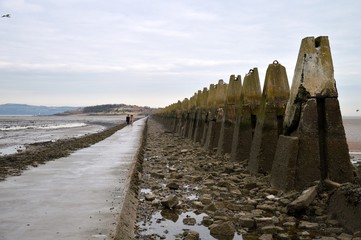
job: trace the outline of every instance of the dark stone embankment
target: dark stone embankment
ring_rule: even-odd
[[[110,136],[117,131],[123,128],[127,124],[123,123],[118,125],[111,127],[101,132],[84,136],[83,137],[66,139],[58,140],[54,142],[51,141],[47,142],[36,143],[27,145],[25,151],[16,154],[10,155],[0,156],[0,181],[4,180],[8,176],[12,176],[19,175],[30,166],[36,167],[37,165],[45,163],[52,160],[67,156],[72,152],[78,149],[84,148],[94,144]]]

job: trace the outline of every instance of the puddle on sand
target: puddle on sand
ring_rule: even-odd
[[[192,201],[193,200],[198,200],[198,196],[194,194],[191,194],[191,195],[187,197],[187,199]]]
[[[147,188],[144,188],[140,190],[140,194],[141,193],[147,194],[152,192],[151,189]]]
[[[242,236],[235,234],[233,238],[215,238],[210,235],[209,229],[201,224],[203,217],[208,215],[204,213],[198,215],[192,212],[178,213],[172,210],[164,210],[155,212],[152,216],[150,220],[146,222],[142,221],[137,223],[139,229],[140,235],[145,236],[154,235],[160,237],[156,239],[180,239],[183,233],[186,229],[195,231],[199,233],[199,239],[202,240],[210,239],[227,240],[243,240]],[[187,218],[193,218],[197,221],[195,225],[185,225],[182,220]]]
[[[25,150],[25,149],[24,145],[13,145],[15,146],[11,146],[0,148],[0,156],[5,155],[9,155],[18,153]]]

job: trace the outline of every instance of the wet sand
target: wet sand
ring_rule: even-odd
[[[110,136],[119,130],[123,128],[127,124],[123,123],[97,133],[83,136],[78,138],[62,139],[52,142],[54,141],[43,142],[30,144],[26,146],[26,150],[19,153],[10,155],[0,156],[0,181],[4,180],[8,176],[13,176],[20,175],[22,172],[24,170],[31,166],[35,167],[39,165],[58,158],[68,156],[72,152],[78,149],[84,148],[96,143]]]
[[[20,176],[12,176],[0,183],[0,240],[28,239],[114,239],[118,218],[129,188],[130,180],[137,158],[138,150],[142,140],[145,118],[136,122],[131,126],[127,126],[106,139],[91,146],[72,153],[71,155],[26,171]]]
[[[335,220],[328,216],[327,205],[329,198],[328,192],[320,192],[308,207],[296,213],[287,208],[301,193],[296,191],[286,193],[273,189],[269,183],[269,176],[251,176],[246,168],[248,163],[242,162],[231,162],[228,156],[218,156],[205,150],[199,144],[194,144],[191,140],[182,138],[168,132],[158,123],[153,119],[149,119],[147,139],[144,156],[142,179],[140,186],[139,204],[137,214],[137,220],[136,239],[196,239],[196,235],[204,239],[273,239],[297,239],[311,239],[325,237],[325,239],[335,239],[341,237],[347,237],[352,238],[352,233],[347,231]],[[173,199],[176,203],[173,207],[169,208],[169,199]]]

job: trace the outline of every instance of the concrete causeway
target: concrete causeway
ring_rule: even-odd
[[[49,239],[109,239],[114,235],[120,210],[124,200],[126,191],[129,186],[130,172],[136,161],[136,155],[141,143],[142,133],[147,119],[144,118],[133,123],[133,126],[127,126],[114,134],[110,137],[87,148],[79,150],[68,156],[25,171],[21,176],[9,177],[4,181],[0,183],[0,240],[24,239],[28,240]]]

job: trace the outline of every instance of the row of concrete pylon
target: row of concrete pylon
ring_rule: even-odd
[[[285,190],[296,189],[301,189],[315,181],[328,179],[340,183],[352,181],[354,168],[351,164],[339,105],[332,60],[328,37],[308,37],[302,40],[295,70],[291,90],[289,86],[285,68],[277,60],[268,65],[262,94],[257,67],[252,69],[244,76],[242,85],[241,76],[231,75],[228,85],[221,80],[216,84],[198,91],[191,98],[172,104],[159,112],[155,115],[170,130],[201,144],[206,148],[219,154],[229,154],[233,161],[247,161],[249,170],[253,174],[271,174],[271,182],[274,187]]]

